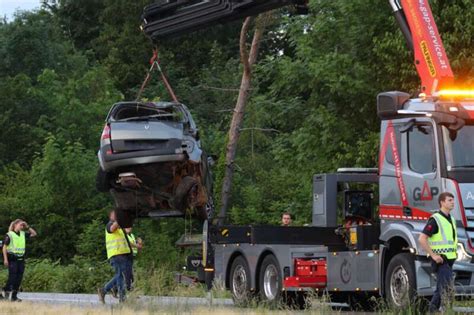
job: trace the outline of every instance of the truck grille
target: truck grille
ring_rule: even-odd
[[[455,284],[458,285],[462,285],[467,286],[465,285],[470,285],[470,282],[472,274],[471,272],[463,271],[457,271],[456,273],[455,280]]]
[[[465,213],[467,224],[466,229],[467,235],[471,242],[471,244],[474,244],[474,208],[465,208]]]

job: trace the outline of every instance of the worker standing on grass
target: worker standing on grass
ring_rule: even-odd
[[[116,220],[115,210],[112,210],[109,215],[109,220],[110,220],[106,226],[105,233],[107,256],[115,272],[114,277],[102,288],[98,289],[99,300],[103,303],[105,303],[105,295],[115,287],[117,288],[120,302],[124,302],[125,298],[125,281],[124,277],[127,271],[127,267],[129,266],[129,260],[132,253],[132,249],[125,232],[118,224]]]
[[[4,264],[8,269],[8,279],[3,291],[4,291],[2,297],[14,301],[22,301],[17,296],[23,277],[25,266],[25,261],[26,239],[30,237],[34,237],[37,235],[36,231],[29,226],[26,222],[20,219],[16,219],[9,225],[9,231],[4,238],[2,252],[3,250],[3,258]]]
[[[457,236],[456,223],[455,219],[451,217],[450,213],[454,207],[454,196],[448,192],[442,192],[439,197],[440,210],[431,216],[419,237],[419,243],[429,256],[431,258],[432,270],[437,276],[437,286],[429,306],[429,312],[438,312],[441,306],[447,306],[451,300],[453,291],[453,274],[452,267],[457,256]]]
[[[124,275],[125,281],[125,286],[127,291],[131,291],[133,288],[134,277],[133,272],[133,266],[134,260],[138,253],[138,252],[142,250],[143,246],[143,242],[141,238],[136,238],[132,232],[132,228],[125,228],[126,235],[131,246],[132,250],[132,255],[128,255],[128,264]],[[112,288],[111,293],[113,297],[118,298],[117,286]]]

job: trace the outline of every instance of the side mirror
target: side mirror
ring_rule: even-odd
[[[377,95],[377,113],[380,119],[384,120],[385,119],[390,119],[396,117],[398,114],[398,110],[402,109],[405,102],[410,99],[410,95],[406,93],[397,91],[392,91],[388,92],[384,92]]]
[[[190,127],[189,132],[196,140],[199,140],[200,135],[199,133],[199,129],[197,128],[191,128]]]

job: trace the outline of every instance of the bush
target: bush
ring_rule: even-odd
[[[52,261],[48,259],[27,259],[25,272],[21,288],[23,291],[34,292],[51,292],[74,293],[94,293],[97,287],[104,284],[112,275],[112,268],[105,262],[94,262],[81,257],[75,257],[70,265],[62,265],[57,261]],[[7,269],[0,270],[0,280],[2,287],[6,282],[8,273]]]
[[[95,293],[97,288],[102,286],[113,277],[113,270],[107,261],[98,261],[80,256],[75,256],[69,264],[63,265],[58,261],[53,261],[49,259],[27,259],[25,272],[21,288],[22,291],[29,292],[49,292],[72,293]],[[135,264],[134,272],[135,276],[135,292],[139,294],[167,296],[171,295],[200,296],[204,296],[204,290],[201,285],[197,285],[190,288],[175,283],[173,270],[176,270],[176,265],[168,263],[157,264],[154,263],[141,265]],[[8,272],[6,268],[0,271],[0,287],[6,283]]]

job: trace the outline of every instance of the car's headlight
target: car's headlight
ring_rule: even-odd
[[[462,243],[458,243],[457,246],[457,256],[456,261],[461,262],[469,262],[472,260],[472,256],[467,253]]]

